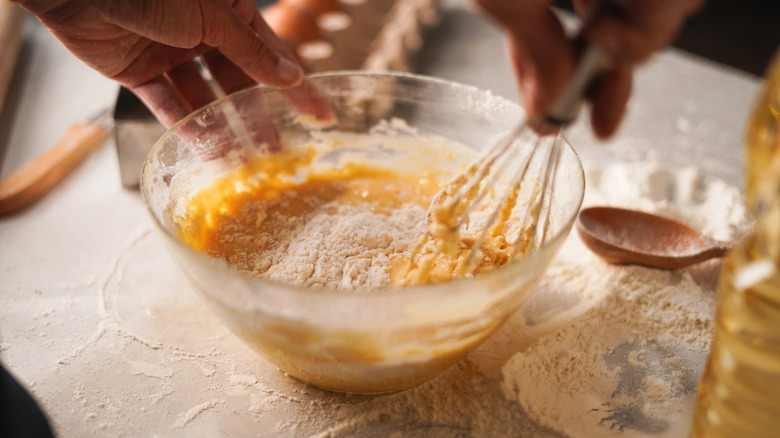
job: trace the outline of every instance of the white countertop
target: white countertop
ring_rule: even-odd
[[[386,436],[395,430],[424,437],[427,431],[447,426],[380,410],[381,398],[327,393],[289,379],[233,337],[200,303],[154,233],[139,193],[121,188],[112,138],[48,196],[20,214],[0,218],[0,361],[27,387],[46,411],[59,436],[324,436],[355,433],[365,436]],[[595,143],[582,120],[569,131],[569,139],[587,163],[605,159],[652,160],[696,166],[737,186],[741,180],[741,139],[744,122],[759,85],[757,78],[669,49],[637,72],[635,90],[628,116],[618,136],[607,144]],[[6,141],[1,170],[4,176],[54,143],[67,126],[113,105],[118,87],[74,59],[42,26],[30,20],[13,94],[3,118],[12,127],[0,139]],[[515,95],[513,78],[499,33],[480,18],[456,6],[446,9],[443,24],[432,36],[420,71],[485,88],[511,98]],[[500,414],[512,419],[512,407],[491,395],[464,402],[418,391],[408,391],[400,396],[408,403],[426,403],[470,413],[469,403],[495,403]],[[549,434],[526,422],[518,421],[517,432]],[[439,378],[458,380],[457,368]]]

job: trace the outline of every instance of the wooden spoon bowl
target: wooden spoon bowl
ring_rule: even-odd
[[[611,207],[598,206],[585,208],[580,211],[576,225],[579,234],[584,243],[596,254],[608,262],[616,264],[634,264],[663,269],[676,269],[688,266],[716,257],[722,257],[730,248],[732,244],[712,239],[682,223],[666,217],[634,210]]]

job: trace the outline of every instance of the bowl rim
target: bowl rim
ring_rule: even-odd
[[[576,175],[582,187],[578,197],[579,206],[575,209],[562,230],[547,238],[544,244],[522,258],[477,276],[468,276],[444,282],[400,287],[390,287],[377,292],[371,288],[360,287],[349,291],[334,288],[301,286],[273,279],[262,279],[232,267],[224,260],[214,258],[194,250],[185,244],[161,223],[159,219],[152,210],[147,198],[144,184],[147,167],[151,165],[152,156],[179,127],[200,114],[238,95],[264,89],[279,90],[273,87],[261,84],[257,84],[222,97],[194,111],[168,129],[153,145],[144,162],[141,173],[140,193],[147,210],[155,225],[167,239],[190,255],[200,258],[204,262],[219,270],[228,271],[229,275],[239,276],[244,280],[261,286],[266,285],[292,293],[306,296],[327,294],[331,296],[348,297],[358,300],[374,300],[380,297],[418,295],[430,295],[451,294],[453,285],[472,291],[466,286],[495,278],[530,262],[529,257],[537,255],[568,235],[573,227],[584,198],[586,181],[582,161],[574,148],[563,134],[565,150],[572,154],[578,169]],[[519,104],[489,91],[473,86],[437,77],[407,72],[376,72],[356,70],[343,70],[307,75],[308,81],[331,77],[340,77],[355,76],[401,78],[453,87],[473,93],[480,93],[488,95],[518,109]]]

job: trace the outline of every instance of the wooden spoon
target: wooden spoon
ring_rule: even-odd
[[[75,169],[91,152],[105,141],[110,132],[110,115],[108,111],[104,111],[87,122],[78,122],[69,127],[62,138],[53,146],[0,181],[0,216],[16,212],[25,208],[44,196]]]
[[[601,206],[582,209],[578,216],[577,229],[584,243],[595,253],[610,263],[619,264],[634,264],[663,269],[678,269],[716,257],[723,256],[730,248],[732,244],[715,240],[705,236],[684,224],[669,218],[633,210]]]

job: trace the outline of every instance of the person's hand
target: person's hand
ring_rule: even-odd
[[[599,45],[611,62],[611,67],[600,75],[587,96],[591,103],[591,126],[596,137],[606,138],[614,134],[622,119],[631,91],[634,66],[649,58],[653,53],[671,42],[688,16],[702,6],[705,0],[609,0],[608,4],[599,5],[599,11],[590,22],[586,37],[590,43]],[[556,15],[550,7],[552,0],[473,0],[505,28],[509,36],[511,55],[517,74],[523,105],[530,116],[544,113],[558,98],[576,69],[577,52]],[[600,0],[574,0],[575,9],[583,15]]]
[[[252,0],[14,0],[34,15],[73,53],[91,67],[126,86],[139,96],[161,122],[168,128],[194,110],[214,100],[216,96],[201,75],[194,59],[200,55],[214,78],[225,92],[229,93],[259,83],[281,88],[296,86],[303,80],[302,70],[288,48],[276,37],[263,20]]]

